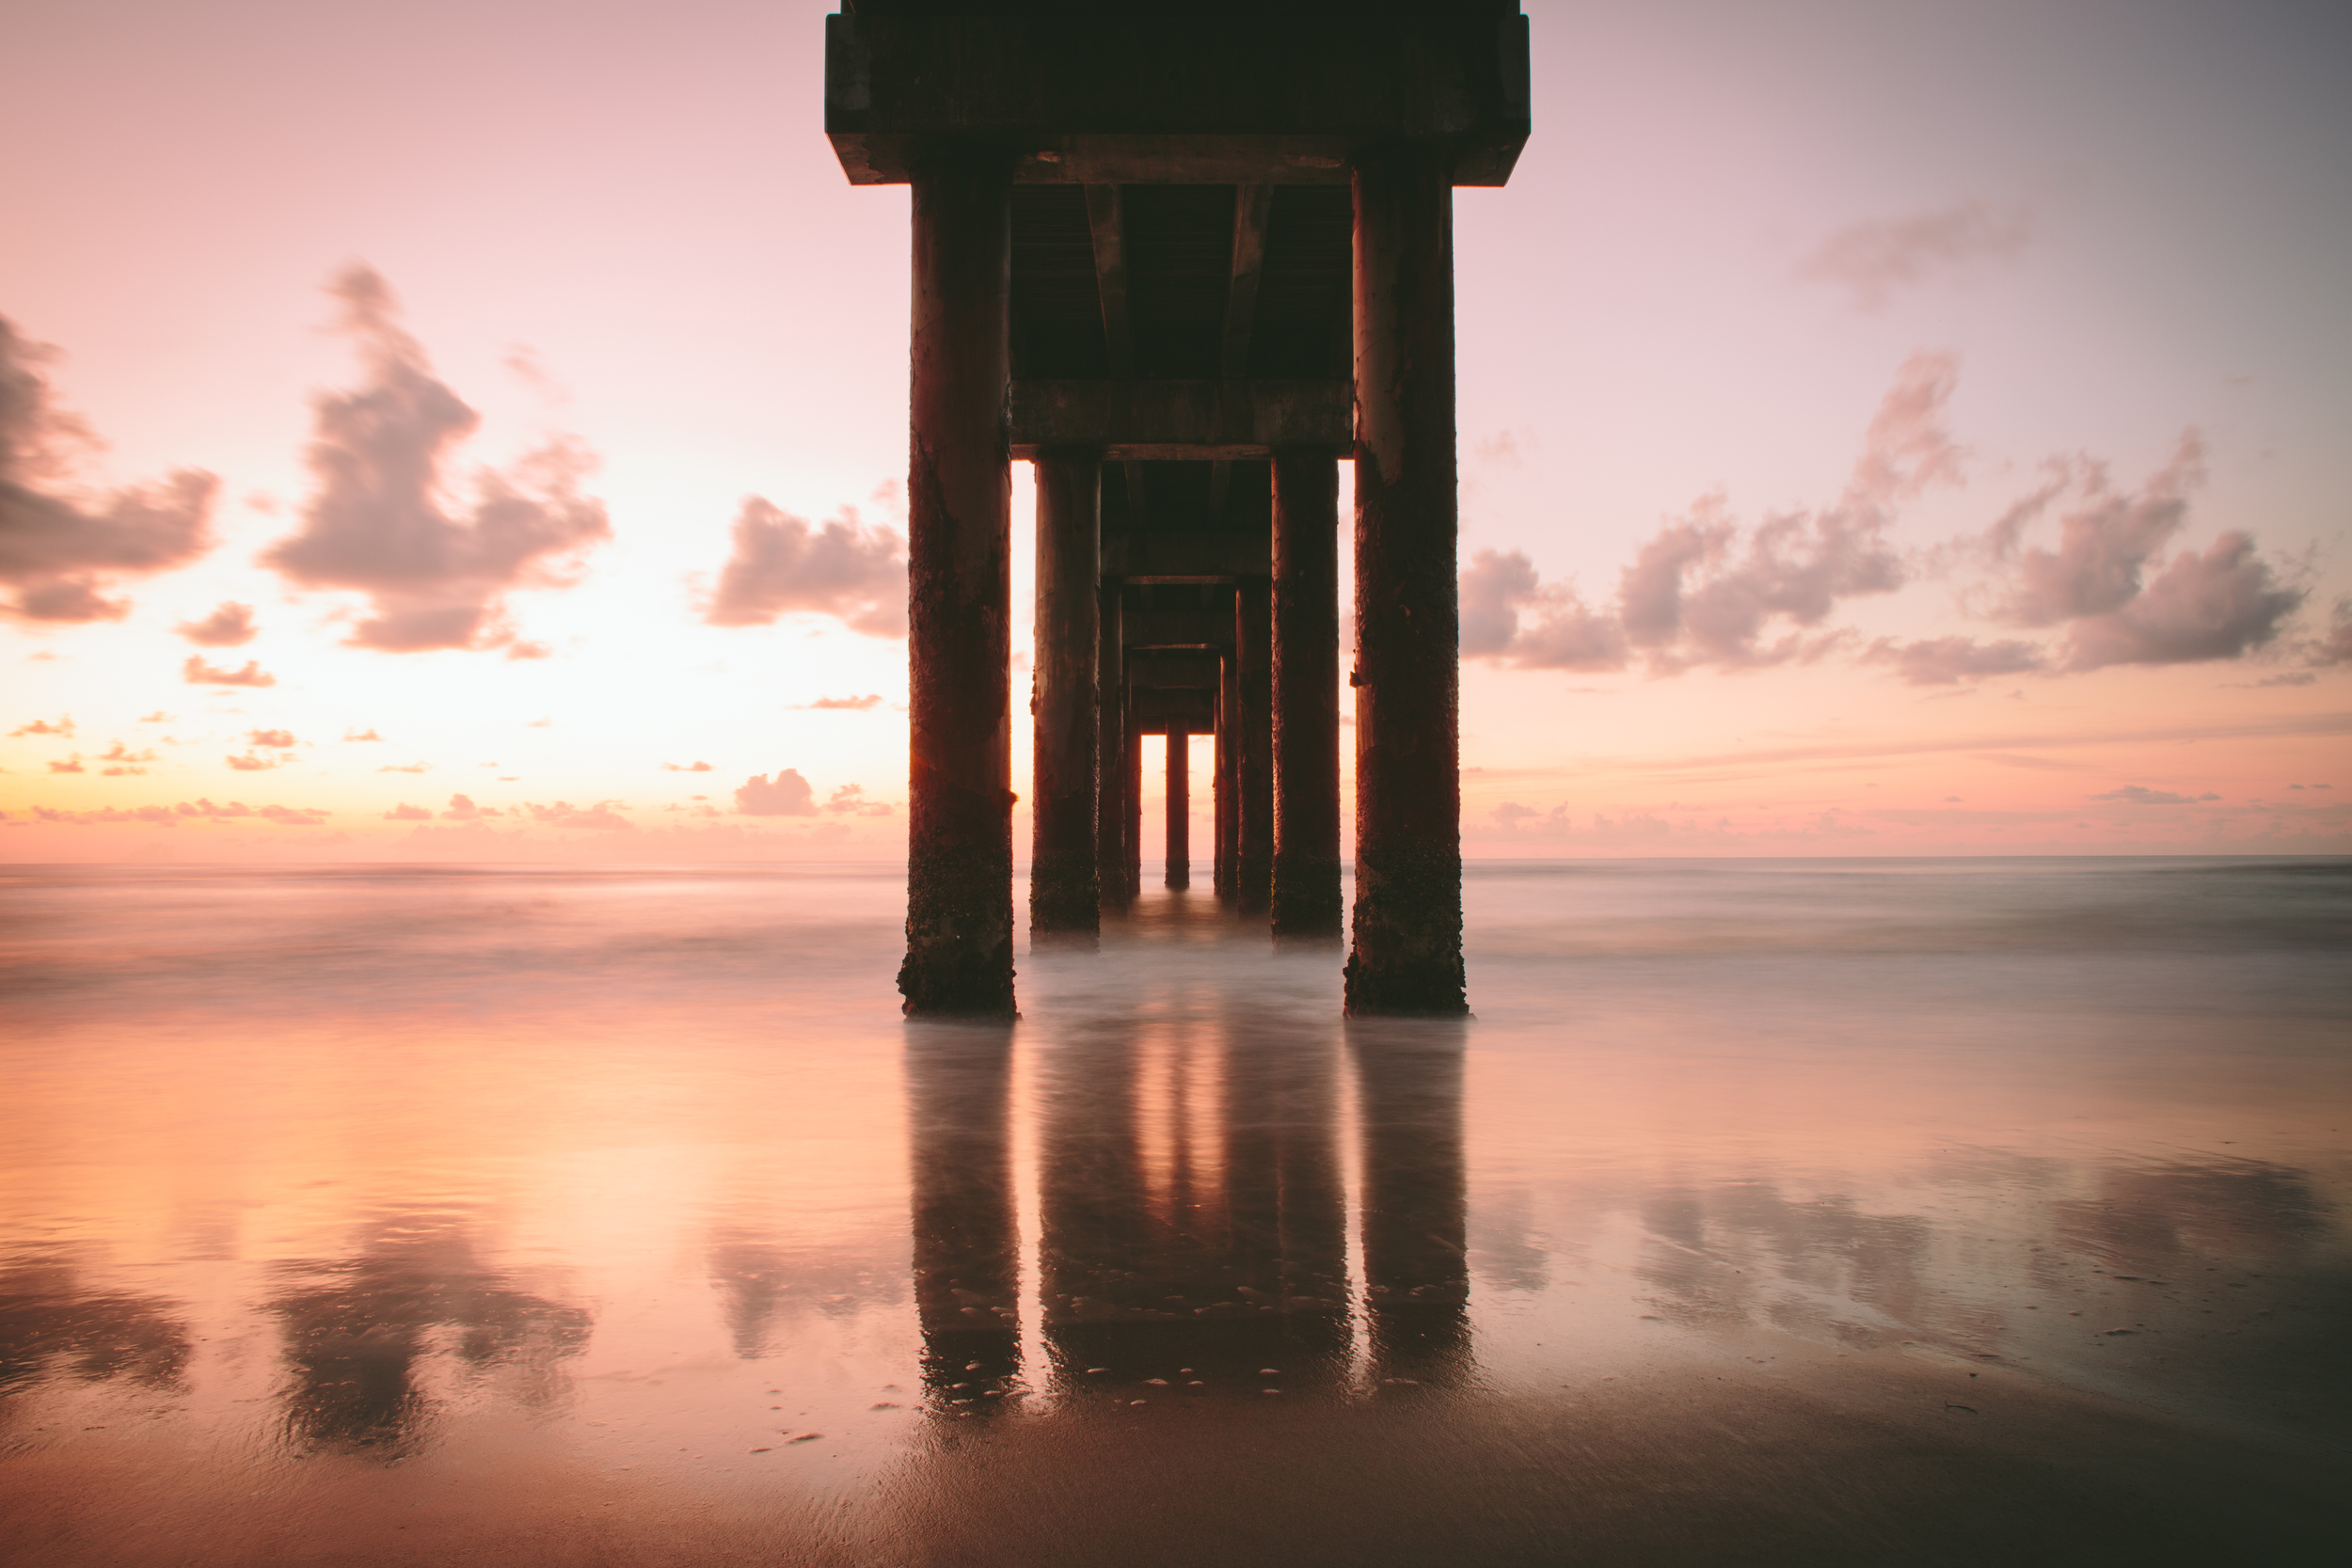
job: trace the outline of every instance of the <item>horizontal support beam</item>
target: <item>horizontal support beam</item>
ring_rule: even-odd
[[[1102,560],[1104,575],[1134,581],[1218,581],[1243,577],[1267,578],[1273,569],[1271,534],[1263,531],[1207,530],[1145,530],[1110,532],[1104,537]]]
[[[854,184],[906,182],[916,162],[946,140],[973,139],[1020,154],[1016,180],[1123,183],[1345,182],[1358,153],[1402,141],[1445,146],[1455,184],[1504,184],[1530,131],[1528,22],[1510,0],[1456,0],[1365,16],[1237,13],[1218,26],[1184,8],[1052,7],[1029,13],[927,7],[849,11],[827,17],[825,127],[846,174]]]
[[[1059,445],[1098,447],[1111,460],[1181,460],[1267,458],[1278,449],[1325,449],[1337,455],[1352,448],[1354,385],[1347,380],[1025,380],[1012,384],[1011,455],[1031,459],[1043,448]]]

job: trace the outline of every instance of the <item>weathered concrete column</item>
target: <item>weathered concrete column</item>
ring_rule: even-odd
[[[1342,904],[1337,573],[1337,461],[1322,452],[1278,452],[1274,464],[1273,606],[1271,630],[1274,847],[1270,922],[1277,942],[1330,942],[1343,934]]]
[[[1245,578],[1237,585],[1237,704],[1232,727],[1236,736],[1234,792],[1238,805],[1233,885],[1239,911],[1248,915],[1266,914],[1270,898],[1273,843],[1270,582],[1263,578]]]
[[[1189,887],[1188,733],[1182,720],[1171,718],[1167,723],[1166,790],[1166,888],[1182,891]]]
[[[1009,167],[997,157],[958,152],[931,156],[913,179],[912,441],[909,483],[910,620],[910,749],[908,953],[898,978],[907,1014],[1006,1015],[1014,1013],[1009,694]]]
[[[1125,876],[1125,794],[1129,780],[1123,692],[1122,586],[1114,579],[1098,587],[1097,723],[1096,874],[1101,905],[1104,910],[1124,909],[1134,896]]]
[[[1237,800],[1232,788],[1232,734],[1222,689],[1225,666],[1221,662],[1219,699],[1213,729],[1213,883],[1216,895],[1222,901],[1232,897],[1232,865]]]
[[[1467,1011],[1460,895],[1455,414],[1450,167],[1436,148],[1402,144],[1364,155],[1354,171],[1354,331],[1356,385],[1357,881],[1345,992],[1347,1013],[1458,1015]]]
[[[1100,934],[1100,895],[1096,868],[1099,613],[1101,453],[1093,449],[1056,449],[1041,453],[1035,462],[1037,514],[1035,608],[1033,828],[1030,894],[1031,942],[1092,946]]]

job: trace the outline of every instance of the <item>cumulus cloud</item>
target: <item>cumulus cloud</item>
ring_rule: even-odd
[[[1971,637],[1950,636],[1905,642],[1889,637],[1875,640],[1862,657],[1866,662],[1890,664],[1908,684],[1926,686],[1953,685],[1994,675],[2038,672],[2047,667],[2044,652],[2037,643],[2013,640],[1981,642]]]
[[[178,623],[173,629],[180,635],[199,646],[219,647],[243,645],[258,635],[251,606],[225,600],[209,615],[201,619]]]
[[[753,775],[733,792],[736,809],[739,814],[758,816],[814,816],[818,814],[811,784],[796,768],[779,769],[771,782],[767,775]]]
[[[441,814],[445,819],[459,821],[470,821],[505,815],[500,809],[479,807],[467,794],[455,793],[451,797],[448,809]]]
[[[1819,630],[1845,599],[1894,592],[1907,580],[1901,556],[1885,536],[1899,505],[1933,485],[1959,483],[1963,454],[1945,430],[1945,411],[1958,376],[1949,356],[1922,354],[1907,361],[1872,419],[1858,460],[1839,501],[1826,508],[1776,515],[1743,531],[1719,497],[1705,498],[1645,543],[1621,575],[1613,611],[1588,607],[1569,585],[1541,585],[1529,560],[1518,552],[1481,551],[1461,581],[1463,651],[1514,664],[1588,670],[1616,669],[1639,655],[1654,675],[1704,666],[1741,669],[1818,658],[1845,641],[1844,634]]]
[[[364,731],[346,730],[342,738],[346,742],[381,742],[384,738],[372,727]]]
[[[98,760],[108,765],[102,769],[102,777],[144,776],[148,770],[143,765],[160,760],[158,754],[151,749],[134,752],[118,738]]]
[[[2080,621],[2072,630],[2068,669],[2090,670],[2119,664],[2161,665],[2234,658],[2270,642],[2306,595],[2303,590],[2281,586],[2247,534],[2225,532],[2201,555],[2183,550],[2142,592],[2115,611]]]
[[[212,544],[211,518],[218,482],[199,469],[178,469],[160,482],[101,493],[72,484],[72,478],[80,455],[99,444],[81,419],[57,406],[40,368],[55,352],[25,339],[6,319],[0,319],[0,581],[14,589],[13,600],[0,601],[0,610],[25,620],[68,623],[120,619],[131,609],[128,600],[108,598],[102,592],[116,577],[151,573],[193,561]]]
[[[60,774],[80,774],[87,770],[77,756],[61,761],[54,760],[47,764],[48,770],[52,773]]]
[[[1943,209],[1890,220],[1865,221],[1836,231],[1798,264],[1799,277],[1846,290],[1858,309],[1874,312],[1884,309],[1899,290],[1941,280],[1968,280],[1991,263],[2011,261],[2024,252],[2034,237],[2034,214],[2026,208],[1997,208],[1979,199],[1967,199]]]
[[[278,729],[256,729],[248,732],[248,744],[257,747],[278,749],[291,749],[298,743],[289,731]]]
[[[894,529],[865,526],[852,507],[818,529],[757,496],[745,498],[733,526],[731,552],[704,612],[707,623],[723,627],[771,624],[787,612],[798,611],[836,616],[856,631],[879,637],[902,637],[906,631],[904,540]]]
[[[75,724],[70,716],[63,716],[54,724],[42,720],[37,720],[11,732],[11,737],[20,737],[31,736],[52,736],[61,737],[72,737],[76,732]]]
[[[883,702],[881,693],[839,697],[820,697],[807,704],[795,705],[807,710],[867,711],[877,707]]]
[[[2190,495],[2203,479],[2203,439],[2194,429],[2184,434],[2171,459],[2134,495],[2116,490],[2104,465],[2082,460],[2054,465],[2050,481],[2011,508],[1978,543],[2002,584],[1994,613],[2023,627],[2064,626],[2067,634],[2061,668],[2078,672],[2122,664],[2161,665],[2235,658],[2273,641],[2307,595],[2282,583],[2245,532],[2224,532],[2204,552],[2180,551],[2151,580],[2146,574],[2187,520]],[[2076,502],[2059,515],[2056,547],[2027,545],[2026,531],[2070,493]]]
[[[430,821],[433,815],[430,809],[401,803],[389,812],[382,814],[383,819],[390,821]]]
[[[480,416],[433,374],[421,346],[398,325],[396,301],[383,277],[363,264],[342,273],[327,289],[343,309],[339,324],[358,350],[366,372],[358,388],[317,396],[315,435],[306,457],[316,483],[298,532],[271,546],[262,560],[304,588],[356,590],[368,595],[373,613],[355,626],[351,644],[390,652],[518,647],[538,657],[537,644],[518,644],[506,614],[505,594],[517,588],[564,586],[575,579],[578,557],[612,533],[604,507],[579,488],[594,463],[572,439],[555,439],[504,469],[479,467],[472,472],[470,503],[453,496],[455,449],[479,426]]]
[[[664,762],[660,767],[662,770],[697,773],[708,772],[713,770],[710,764],[698,760],[689,765],[677,765]]]
[[[1502,657],[1519,666],[1591,670],[1619,670],[1626,662],[1627,641],[1616,620],[1585,605],[1572,584],[1541,584],[1530,559],[1520,551],[1477,551],[1460,582],[1461,648],[1465,655]]]
[[[248,750],[246,753],[230,755],[224,758],[225,765],[233,770],[246,771],[268,770],[283,766],[292,759],[284,755],[263,755]]]
[[[233,670],[211,665],[200,656],[192,654],[183,665],[183,679],[189,684],[232,687],[266,688],[277,685],[276,677],[262,670],[257,660],[248,660],[241,669]]]

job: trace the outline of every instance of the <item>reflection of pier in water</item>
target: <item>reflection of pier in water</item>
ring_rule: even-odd
[[[1211,1012],[1187,1007],[1205,999],[1158,992],[1121,1014],[1091,1016],[1047,1033],[1038,1049],[1037,1305],[1022,1301],[1018,1196],[1009,1146],[1015,1057],[1010,1032],[974,1026],[917,1026],[907,1055],[914,1177],[914,1263],[928,1389],[943,1408],[983,1412],[1021,1386],[1023,1313],[1035,1310],[1045,1359],[1027,1385],[1062,1396],[1133,1395],[1136,1383],[1167,1379],[1169,1395],[1341,1390],[1387,1381],[1430,1383],[1459,1379],[1469,1365],[1460,1027],[1445,1023],[1367,1028],[1255,1026],[1249,1009],[1220,992]],[[1351,1279],[1341,1125],[1343,1062],[1352,1080],[1359,1140],[1362,1290]],[[1358,1308],[1368,1331],[1359,1354]]]

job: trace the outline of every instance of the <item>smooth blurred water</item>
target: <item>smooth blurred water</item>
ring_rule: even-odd
[[[1342,1024],[1335,954],[1277,955],[1206,895],[1152,895],[1091,954],[1028,958],[1014,1029],[905,1024],[896,1013],[899,873],[828,866],[660,870],[13,868],[0,881],[8,1027],[0,1075],[0,1544],[10,1560],[55,1562],[1806,1561],[2060,1560],[2300,1541],[2312,1493],[2350,1449],[2352,862],[1978,861],[1482,863],[1468,879],[1472,1022]]]

